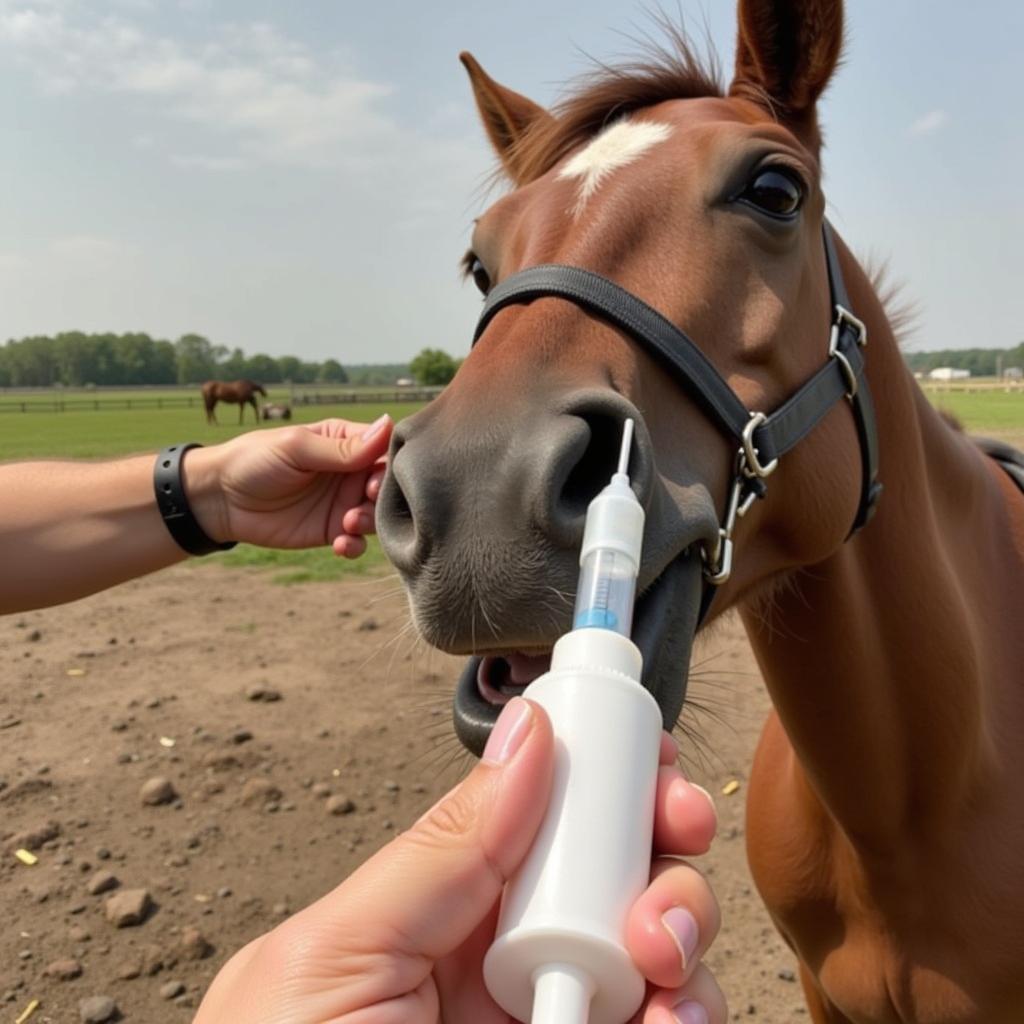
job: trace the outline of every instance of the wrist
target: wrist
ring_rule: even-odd
[[[228,507],[224,494],[221,451],[222,446],[218,446],[194,448],[184,455],[181,468],[182,479],[191,511],[204,533],[212,540],[218,543],[231,542]]]

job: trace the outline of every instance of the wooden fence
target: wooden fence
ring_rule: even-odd
[[[0,400],[0,412],[41,413],[60,413],[64,412],[163,409],[203,407],[202,395],[160,396],[136,396],[129,397],[63,398],[35,398],[23,400]],[[435,388],[405,388],[388,390],[296,393],[287,399],[272,399],[276,403],[286,402],[293,407],[356,404],[392,404],[429,402],[444,389]]]

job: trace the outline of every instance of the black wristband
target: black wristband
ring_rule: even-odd
[[[203,530],[190,509],[182,478],[181,467],[183,457],[190,449],[202,447],[200,443],[190,442],[167,447],[161,450],[156,459],[154,470],[154,486],[157,504],[164,522],[173,539],[183,550],[192,555],[200,556],[233,548],[236,542],[218,543],[210,538]]]

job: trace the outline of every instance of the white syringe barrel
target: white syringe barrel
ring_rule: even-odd
[[[625,1024],[641,1005],[646,984],[625,949],[624,932],[628,910],[648,884],[662,717],[656,701],[640,684],[641,653],[629,639],[607,629],[579,629],[564,635],[554,647],[551,670],[528,687],[524,695],[542,706],[550,717],[555,737],[555,759],[552,792],[546,815],[528,857],[506,888],[494,942],[484,961],[484,978],[493,999],[516,1020],[544,1024]],[[546,1008],[562,1007],[557,1021]],[[538,999],[534,1007],[534,990],[539,982]]]

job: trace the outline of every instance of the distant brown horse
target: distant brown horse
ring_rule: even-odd
[[[719,587],[705,622],[738,608],[774,704],[749,777],[747,838],[752,874],[777,926],[796,954],[814,1024],[1022,1024],[1024,1018],[1024,497],[1007,471],[937,415],[906,369],[889,316],[869,276],[825,225],[816,103],[838,63],[844,31],[841,0],[740,0],[735,78],[726,90],[687,51],[600,72],[552,112],[499,84],[466,55],[477,105],[511,187],[477,222],[465,269],[488,298],[475,345],[443,395],[396,427],[376,518],[383,546],[404,579],[418,632],[438,649],[477,655],[458,685],[454,722],[466,744],[480,750],[503,702],[543,671],[553,642],[570,626],[586,504],[608,481],[624,419],[637,423],[630,480],[648,511],[634,637],[644,654],[646,680],[671,725],[684,699],[691,640],[701,605]],[[868,470],[876,463],[885,488],[872,521],[861,513],[879,497]],[[786,451],[768,448],[769,421],[787,430]],[[859,140],[882,175],[879,139]],[[878,434],[864,429],[869,393]]]
[[[251,403],[257,422],[259,418],[259,410],[255,396],[257,392],[266,398],[266,392],[263,386],[251,380],[244,379],[231,382],[208,381],[201,386],[208,423],[216,424],[215,405],[220,401],[239,405],[239,423],[242,424],[245,405]]]

